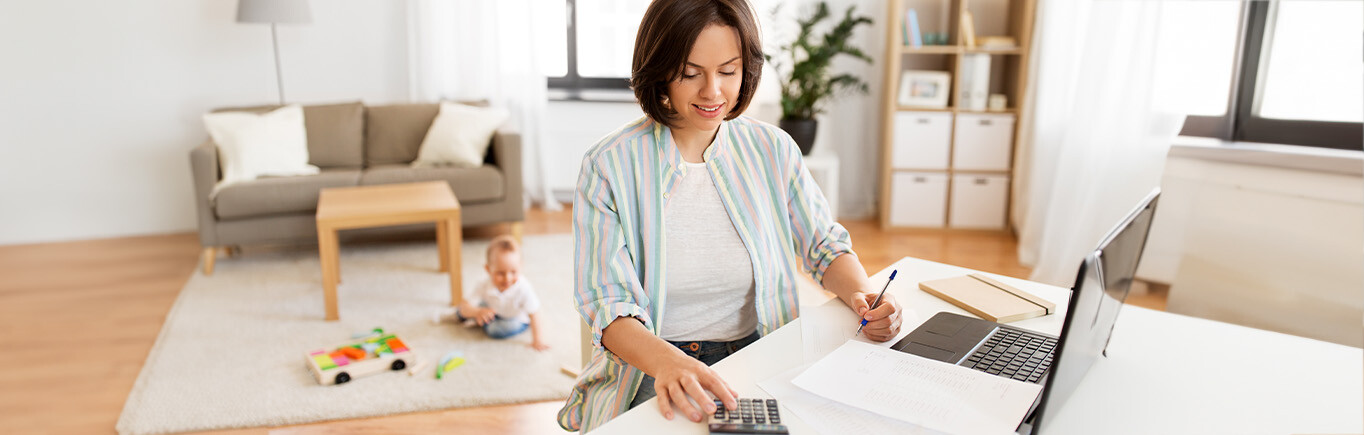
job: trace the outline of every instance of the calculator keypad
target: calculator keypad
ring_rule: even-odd
[[[731,411],[726,409],[724,404],[719,400],[715,400],[716,410],[711,421],[712,424],[736,424],[781,425],[781,418],[778,409],[778,402],[774,399],[748,399],[740,398],[738,402],[738,409]]]

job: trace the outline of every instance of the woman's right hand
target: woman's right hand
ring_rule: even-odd
[[[602,330],[602,346],[655,378],[654,386],[661,413],[668,419],[672,420],[674,404],[686,414],[691,421],[700,422],[705,417],[701,412],[708,414],[715,412],[715,403],[707,394],[708,390],[730,410],[737,410],[737,393],[711,368],[698,360],[688,356],[676,347],[655,335],[643,326],[643,322],[633,317],[619,317]]]
[[[710,367],[700,361],[684,355],[675,355],[654,375],[655,381],[654,386],[660,410],[667,420],[673,419],[673,403],[694,422],[701,422],[705,415],[713,414],[716,410],[713,400],[707,393],[708,390],[730,410],[737,409],[737,393]],[[699,410],[693,405],[692,401],[701,406]]]

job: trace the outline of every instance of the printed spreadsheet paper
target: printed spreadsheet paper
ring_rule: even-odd
[[[841,403],[943,432],[982,434],[1011,434],[1042,389],[1040,385],[1016,381],[886,348],[857,341],[849,341],[792,380],[793,384],[810,392]]]
[[[812,364],[804,364],[758,383],[760,387],[774,398],[778,399],[780,404],[816,432],[822,434],[869,434],[930,435],[948,435],[903,421],[887,417],[831,400],[804,390],[793,385],[790,381],[808,368]]]

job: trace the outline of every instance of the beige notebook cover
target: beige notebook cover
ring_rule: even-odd
[[[1004,323],[1046,315],[1055,312],[1055,304],[981,274],[972,274],[966,276],[923,282],[919,285],[921,289],[985,319],[1000,323]]]

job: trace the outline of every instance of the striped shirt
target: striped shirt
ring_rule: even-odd
[[[667,300],[664,213],[665,205],[682,176],[684,161],[667,127],[644,116],[601,139],[583,159],[573,207],[575,277],[574,282],[576,307],[592,330],[593,352],[557,419],[564,429],[589,431],[626,411],[645,374],[601,346],[602,330],[619,317],[636,317],[657,336]],[[826,200],[811,177],[792,138],[777,127],[742,116],[722,123],[715,139],[702,155],[723,203],[752,261],[759,334],[766,335],[794,319],[799,314],[794,271],[807,270],[818,283],[835,257],[852,252],[849,233],[832,219]]]

